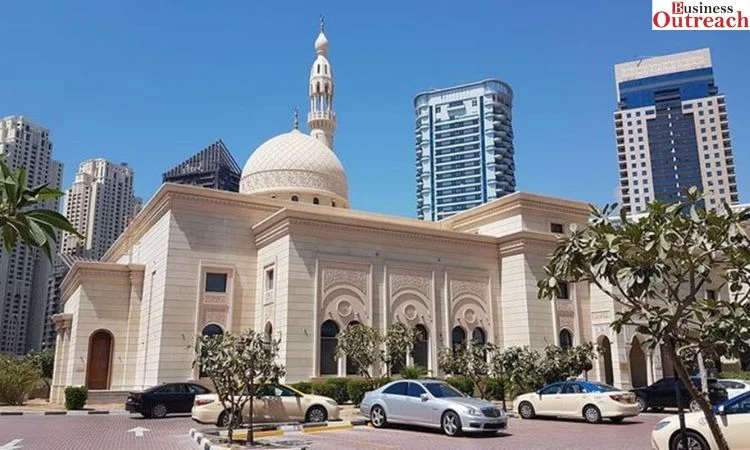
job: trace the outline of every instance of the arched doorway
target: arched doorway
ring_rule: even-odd
[[[452,329],[452,350],[455,351],[463,347],[464,347],[466,339],[466,333],[462,327],[457,326]]]
[[[335,355],[335,351],[337,343],[337,336],[339,332],[339,327],[333,320],[327,320],[321,325],[320,334],[320,375],[338,375],[338,368],[337,359]]]
[[[573,337],[571,332],[568,329],[562,328],[559,333],[559,345],[562,349],[566,350],[570,349],[573,345]]]
[[[415,329],[417,336],[417,340],[413,347],[413,357],[414,365],[417,366],[427,368],[428,366],[428,341],[429,343],[428,333],[425,327],[421,324],[416,324]]]
[[[106,330],[98,330],[91,335],[89,342],[89,346],[86,377],[86,387],[91,390],[106,390],[110,388],[110,381],[113,344],[114,339],[111,333]]]
[[[631,348],[629,354],[629,359],[631,382],[633,388],[644,386],[648,384],[646,360],[645,355],[638,339],[634,337],[631,344]]]
[[[612,385],[614,381],[612,360],[611,345],[610,340],[605,336],[600,336],[597,341],[597,345],[601,348],[600,361],[600,374],[604,374],[604,380],[605,384]]]

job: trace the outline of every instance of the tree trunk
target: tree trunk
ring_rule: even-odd
[[[701,391],[704,396],[708,397],[708,389],[707,374],[702,353],[699,351],[697,354],[697,360],[699,368],[699,372],[701,383]]]
[[[252,446],[254,443],[254,428],[253,430],[254,416],[253,406],[254,400],[254,396],[252,396],[249,401],[250,402],[249,409],[248,426],[248,430],[249,444]],[[251,392],[254,392],[252,388],[251,387]]]
[[[700,407],[708,424],[712,435],[720,450],[730,450],[725,438],[722,433],[715,416],[707,399],[697,391],[682,361],[671,343],[667,343],[666,348],[673,363],[673,365],[680,379],[688,391],[692,399],[696,401]]]

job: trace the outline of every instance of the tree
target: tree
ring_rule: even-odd
[[[49,349],[39,352],[31,352],[26,355],[26,360],[36,369],[46,386],[49,393],[49,391],[53,375],[54,361],[54,352]]]
[[[575,377],[592,369],[593,365],[592,359],[595,357],[594,347],[590,342],[582,345],[572,347],[567,349],[554,345],[548,345],[545,349],[544,356],[539,366],[540,371],[545,384],[565,380],[571,377]]]
[[[5,403],[13,405],[22,405],[38,380],[39,374],[35,367],[26,360],[0,354],[0,403]]]
[[[29,189],[26,185],[27,178],[24,168],[13,171],[1,157],[0,160],[0,225],[0,232],[5,248],[8,252],[12,251],[19,237],[28,246],[42,249],[49,259],[57,241],[57,231],[64,231],[82,237],[64,216],[56,211],[37,207],[44,201],[59,198],[64,194],[56,189],[49,188],[46,184]]]
[[[629,325],[647,337],[647,344],[654,348],[660,344],[673,362],[677,374],[693,399],[700,405],[714,438],[722,450],[728,448],[708,401],[694,386],[681,355],[684,350],[720,348],[725,356],[737,357],[747,349],[750,338],[750,238],[743,224],[750,218],[750,209],[736,211],[725,204],[717,211],[707,211],[697,188],[687,190],[687,202],[668,205],[661,202],[649,202],[644,215],[631,219],[622,209],[618,222],[609,219],[617,205],[606,205],[602,210],[591,205],[592,217],[588,225],[580,229],[571,224],[571,234],[559,243],[545,269],[547,276],[538,283],[540,298],[553,299],[561,282],[588,280],[619,304],[619,310],[611,325],[617,333]],[[708,287],[718,293],[725,288],[729,295],[717,298],[704,293]]]
[[[413,347],[419,337],[415,329],[399,322],[397,322],[388,327],[385,337],[385,351],[383,355],[383,360],[386,365],[388,374],[391,374],[394,367],[406,367],[406,356]]]
[[[542,356],[534,349],[528,346],[522,347],[511,347],[502,352],[495,353],[491,360],[493,371],[502,379],[504,386],[504,391],[512,397],[528,392],[536,390],[544,384],[544,377],[541,368]]]
[[[265,386],[277,382],[285,373],[284,367],[276,362],[279,348],[279,341],[269,340],[262,334],[249,330],[239,335],[229,333],[217,335],[207,335],[199,337],[195,352],[194,366],[200,366],[201,370],[211,379],[215,387],[217,396],[228,416],[228,438],[232,442],[234,429],[242,420],[242,410],[249,405],[249,414],[246,418],[249,426],[248,437],[250,444],[254,443],[253,422],[253,399],[261,397]]]
[[[484,399],[486,395],[488,383],[494,374],[492,370],[498,366],[491,366],[489,362],[492,356],[498,350],[493,344],[487,343],[474,343],[457,349],[442,348],[438,355],[438,365],[446,374],[453,375],[461,375],[465,376],[471,380],[479,393],[480,397]]]

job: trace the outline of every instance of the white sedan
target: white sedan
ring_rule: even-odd
[[[519,396],[514,401],[515,409],[523,419],[529,419],[539,416],[572,417],[579,418],[583,417],[588,423],[600,423],[604,417],[615,423],[621,422],[627,417],[637,416],[639,413],[634,394],[601,383],[579,380],[573,381],[553,383],[542,388],[537,391]]]
[[[750,450],[750,391],[726,401],[717,407],[717,420],[723,434],[731,450]],[[687,448],[691,450],[711,450],[717,448],[702,411],[685,414]],[[652,433],[651,446],[652,450],[682,450],[679,416],[675,415],[666,418],[657,424]]]
[[[746,392],[750,392],[750,382],[745,380],[733,379],[719,379],[718,382],[725,388],[730,399],[735,397],[741,394]]]

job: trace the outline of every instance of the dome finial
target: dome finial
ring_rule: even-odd
[[[325,35],[324,28],[324,17],[321,13],[320,20],[320,29],[319,34],[316,39],[315,44],[316,53],[320,55],[326,55],[328,50],[328,41]]]
[[[324,29],[324,16],[322,13],[320,16],[320,31],[322,34],[325,30]]]
[[[299,130],[299,108],[297,107],[295,107],[294,114],[294,124],[293,126],[295,130]]]

